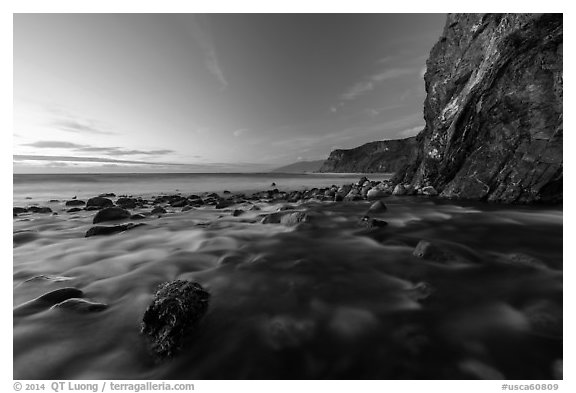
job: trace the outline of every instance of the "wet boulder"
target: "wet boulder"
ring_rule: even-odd
[[[64,288],[60,288],[42,295],[36,298],[14,308],[13,312],[14,316],[23,316],[39,312],[52,306],[55,304],[59,303],[71,298],[83,297],[83,291],[77,288],[69,287]]]
[[[368,210],[368,212],[373,213],[382,213],[387,211],[387,207],[385,203],[381,200],[378,200],[372,204]]]
[[[385,221],[384,220],[371,218],[369,216],[365,216],[360,220],[359,225],[369,229],[373,229],[386,227],[389,223]]]
[[[164,214],[168,212],[162,207],[160,206],[156,206],[151,212],[151,214]]]
[[[117,233],[136,228],[145,224],[142,223],[138,224],[129,223],[125,224],[113,226],[95,226],[91,228],[86,232],[85,237],[88,237],[104,235],[109,235]]]
[[[108,306],[107,304],[95,302],[80,298],[70,298],[63,301],[52,306],[50,309],[57,309],[73,311],[78,312],[96,312],[105,310]]]
[[[420,240],[413,252],[413,255],[419,258],[439,262],[446,262],[454,259],[454,256],[448,251],[444,249],[438,245],[424,240]]]
[[[68,213],[73,213],[77,212],[82,211],[82,209],[78,207],[73,207],[67,210]]]
[[[407,195],[407,191],[405,188],[402,184],[397,184],[392,192],[392,195],[397,196]]]
[[[366,194],[366,198],[369,200],[376,200],[389,195],[389,192],[385,190],[376,188],[371,188]]]
[[[20,207],[13,207],[13,214],[19,214],[24,213],[28,211],[28,209]]]
[[[136,201],[134,198],[122,197],[117,199],[116,204],[118,206],[125,209],[134,209],[136,206]]]
[[[65,203],[65,206],[70,207],[79,206],[83,206],[86,204],[83,200],[73,199],[74,200],[70,200]]]
[[[114,205],[114,203],[109,199],[105,197],[99,196],[98,197],[94,197],[89,199],[86,204],[87,207],[94,207],[101,208],[110,207]]]
[[[44,207],[32,206],[28,208],[28,210],[29,212],[46,214],[47,213],[52,213],[52,209],[48,207]]]
[[[147,337],[151,351],[161,358],[171,357],[180,350],[186,336],[192,332],[207,311],[210,295],[199,283],[183,280],[162,283],[158,288],[151,303],[145,311],[141,326],[141,333]]]
[[[291,212],[287,214],[282,215],[280,219],[280,223],[284,225],[291,226],[297,225],[297,224],[310,221],[310,216],[304,212],[303,212],[297,211],[299,212]]]
[[[94,224],[102,222],[109,221],[120,220],[130,218],[131,214],[126,210],[122,208],[118,207],[111,207],[100,210],[96,215],[93,220]]]

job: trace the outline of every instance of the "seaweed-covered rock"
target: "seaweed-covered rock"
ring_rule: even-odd
[[[147,336],[152,351],[161,358],[173,356],[182,346],[185,336],[193,330],[207,311],[210,294],[202,288],[200,284],[184,280],[177,280],[161,284],[158,288],[151,303],[145,311],[141,327],[141,333]]]

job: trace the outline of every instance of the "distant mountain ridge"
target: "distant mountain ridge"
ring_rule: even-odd
[[[271,172],[284,173],[298,173],[313,172],[317,172],[324,163],[324,160],[318,160],[314,161],[302,161],[298,162],[278,168],[272,170]]]

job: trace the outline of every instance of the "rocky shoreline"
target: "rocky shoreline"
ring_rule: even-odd
[[[63,213],[73,214],[84,211],[96,211],[92,223],[97,224],[105,222],[126,220],[133,221],[180,211],[184,212],[200,208],[213,208],[219,210],[229,209],[237,205],[232,211],[233,216],[240,216],[246,212],[259,210],[257,203],[275,203],[284,202],[288,204],[282,208],[290,211],[295,206],[312,201],[331,202],[374,201],[374,206],[369,211],[374,211],[379,203],[384,206],[384,202],[377,202],[388,196],[423,196],[432,197],[439,194],[432,186],[417,188],[410,185],[394,184],[389,180],[371,181],[365,176],[355,183],[321,188],[313,188],[305,190],[281,191],[277,188],[256,192],[250,195],[225,191],[221,194],[209,192],[185,196],[180,193],[168,195],[153,196],[149,198],[124,195],[117,196],[113,193],[106,193],[90,198],[86,201],[73,198],[64,202],[55,199],[50,202],[63,204]],[[260,215],[261,223],[280,223],[292,225],[306,220],[306,216],[287,211]],[[135,228],[144,224],[129,223],[115,226],[95,226],[85,233],[85,237],[114,234]],[[31,205],[27,207],[13,207],[13,218],[35,214],[46,214],[59,215],[51,207]],[[270,187],[276,187],[273,182]]]
[[[114,235],[140,227],[151,227],[150,222],[165,217],[175,216],[179,213],[211,212],[212,224],[216,224],[220,218],[239,219],[246,223],[261,224],[277,224],[305,231],[313,230],[319,215],[312,207],[319,204],[326,204],[347,209],[346,205],[366,205],[367,209],[357,216],[358,233],[378,241],[389,232],[387,217],[390,213],[387,197],[418,196],[425,198],[434,198],[438,194],[433,187],[414,188],[410,185],[395,185],[390,181],[372,181],[364,176],[355,183],[307,190],[279,191],[272,183],[270,189],[249,194],[224,191],[220,194],[207,192],[185,196],[181,194],[159,195],[148,198],[107,193],[84,200],[51,201],[62,205],[63,213],[73,217],[80,212],[89,212],[83,220],[90,220],[93,225],[83,236],[88,238]],[[208,300],[212,294],[197,281],[176,279],[160,285],[142,318],[141,332],[148,344],[150,353],[159,360],[177,355],[186,343],[185,337],[193,335],[208,310]],[[109,306],[103,301],[90,297],[86,298],[83,290],[73,287],[67,287],[46,293],[14,308],[14,316],[23,317],[49,309],[77,313],[97,313],[106,310]],[[425,263],[459,269],[463,266],[478,266],[480,259],[472,249],[422,238],[412,248],[412,257]],[[491,263],[525,271],[549,271],[545,263],[532,256],[519,253],[511,253]],[[561,313],[541,307],[530,311],[538,329],[556,337],[561,336]],[[26,218],[33,215],[60,214],[49,207],[13,207],[14,217]],[[410,296],[415,296],[421,301],[432,295],[435,288],[423,280],[415,285]],[[31,232],[19,232],[14,234],[14,247],[19,246],[35,239]],[[67,277],[43,275],[27,279],[48,282],[68,281]],[[229,263],[224,256],[222,265]],[[271,211],[267,206],[275,206]]]

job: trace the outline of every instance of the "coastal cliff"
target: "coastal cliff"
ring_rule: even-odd
[[[442,36],[432,49],[426,65],[425,83],[427,94],[424,107],[425,129],[418,135],[419,143],[417,152],[409,164],[395,174],[394,183],[412,184],[416,188],[432,185],[446,198],[474,199],[507,203],[562,202],[563,160],[563,77],[562,54],[563,38],[561,14],[453,14],[448,16]]]
[[[364,173],[372,173],[395,172],[404,167],[408,164],[411,157],[416,154],[417,146],[416,137],[412,137],[406,139],[371,142],[352,149],[340,149],[332,151],[330,155],[318,172]]]

